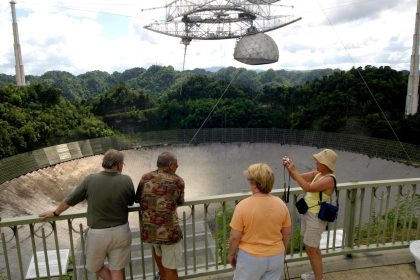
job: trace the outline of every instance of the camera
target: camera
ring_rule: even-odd
[[[283,165],[284,165],[286,166],[290,164],[290,158],[287,156],[283,156],[282,161],[283,161]]]

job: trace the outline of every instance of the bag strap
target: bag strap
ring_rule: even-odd
[[[284,173],[283,180],[284,178],[283,182],[284,190],[283,197],[282,197],[285,202],[287,203],[289,202],[290,188],[290,183],[291,177],[289,173],[288,179],[288,183],[286,187],[286,168],[284,165],[284,170],[283,175]]]
[[[316,204],[311,206],[307,205],[309,210],[310,207],[311,208],[312,208],[319,205],[319,203]],[[303,197],[302,197],[298,200],[304,199],[305,198],[305,194],[304,193]]]
[[[337,207],[339,206],[338,199],[337,185],[336,178],[333,176],[327,175],[325,176],[329,176],[333,178],[334,182],[334,186],[336,197],[336,203]],[[318,205],[322,204],[323,203],[322,200],[322,192],[323,194],[322,190],[320,193],[319,191],[319,200]]]

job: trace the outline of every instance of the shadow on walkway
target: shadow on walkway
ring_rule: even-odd
[[[420,280],[420,275],[416,271],[414,260],[410,253],[408,248],[403,249],[353,254],[351,257],[339,256],[324,258],[324,280]],[[300,274],[310,270],[309,261],[305,261],[293,262],[289,261],[288,264],[290,279],[300,279]],[[197,278],[202,280],[207,279],[229,280],[233,279],[233,273],[224,273],[226,274],[210,276],[206,278]]]

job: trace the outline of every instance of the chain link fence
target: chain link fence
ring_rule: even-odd
[[[12,179],[36,170],[64,162],[89,156],[102,154],[111,148],[122,150],[163,145],[177,145],[208,143],[238,143],[242,142],[257,143],[278,143],[282,145],[288,145],[311,146],[319,148],[330,148],[362,154],[373,157],[396,161],[416,166],[420,165],[420,146],[364,136],[316,131],[279,129],[275,128],[211,128],[198,131],[194,129],[154,131],[136,134],[131,142],[125,138],[117,137],[105,137],[67,143],[40,149],[6,158],[0,160],[0,184]]]

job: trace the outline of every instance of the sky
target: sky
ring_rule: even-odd
[[[179,38],[170,37],[147,30],[142,27],[156,20],[163,20],[165,16],[165,9],[148,9],[164,6],[166,1],[160,0],[35,0],[15,0],[19,35],[25,75],[40,75],[52,70],[65,71],[77,75],[96,70],[105,71],[109,73],[118,72],[137,67],[147,68],[153,65],[172,66],[177,70],[182,70],[184,49]],[[285,0],[278,3],[294,5],[294,16],[303,17],[300,21],[279,29],[267,33],[277,44],[279,51],[279,60],[275,63],[257,66],[247,65],[234,60],[233,56],[236,40],[199,41],[194,39],[187,48],[184,69],[220,67],[241,67],[253,70],[281,69],[292,70],[309,70],[331,68],[347,70],[353,67],[376,66],[389,66],[396,70],[409,70],[412,49],[417,0]],[[0,0],[0,73],[11,75],[15,74],[12,21],[10,0]]]

